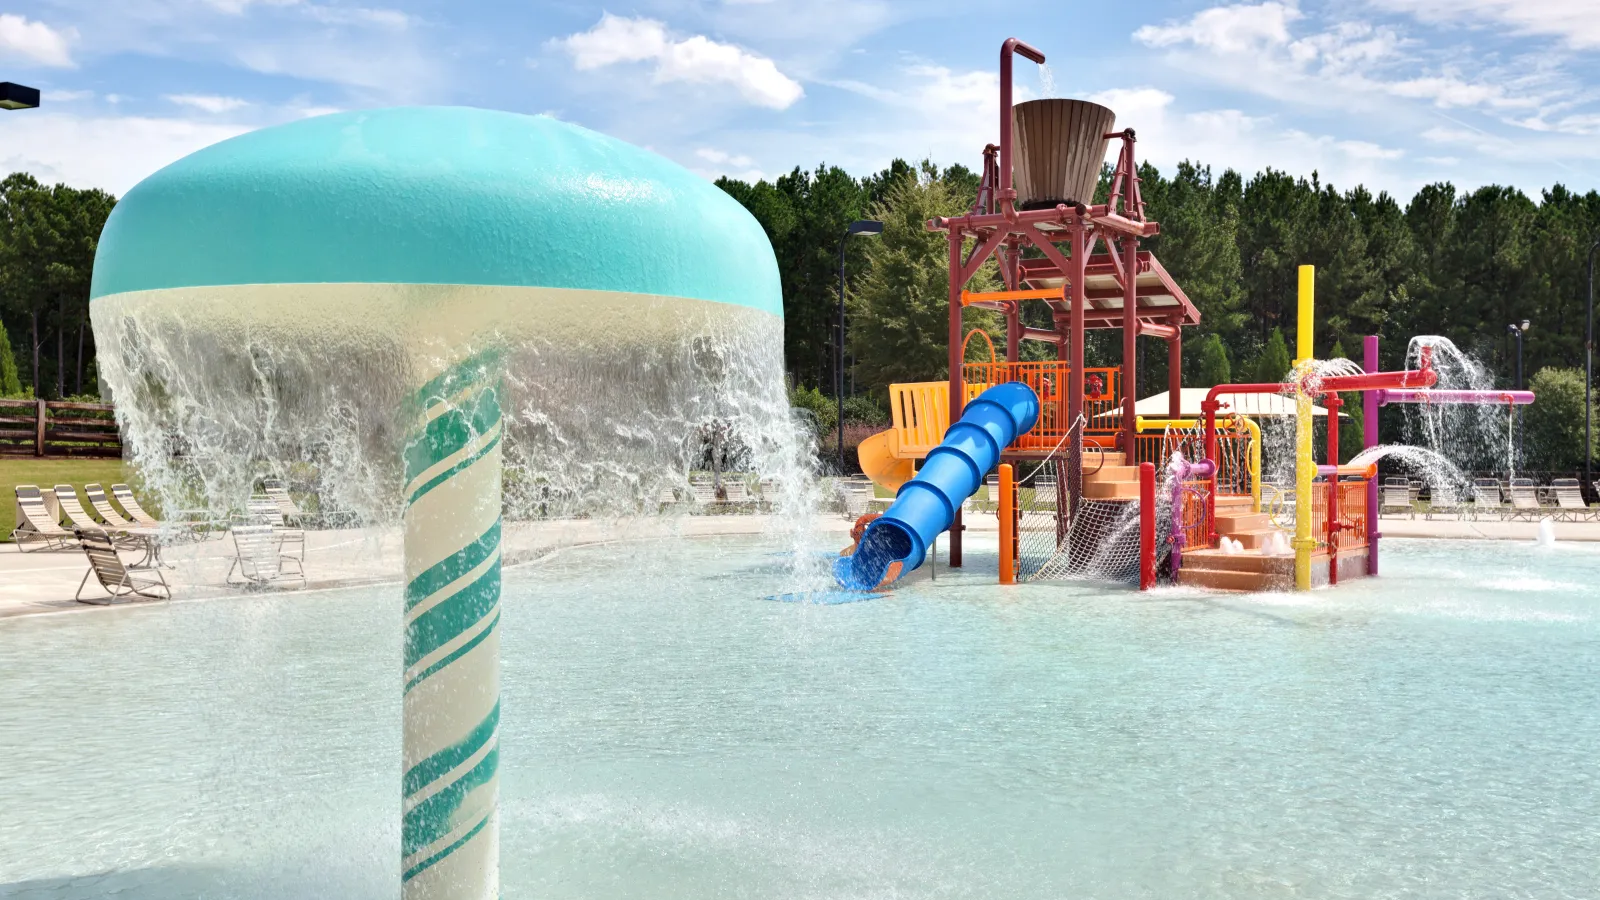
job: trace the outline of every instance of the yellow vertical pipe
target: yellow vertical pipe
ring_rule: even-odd
[[[1313,433],[1312,398],[1307,392],[1299,391],[1297,395],[1296,450],[1295,575],[1296,589],[1311,590],[1311,556],[1316,543],[1312,533],[1314,460],[1312,455]],[[1298,271],[1297,369],[1313,357],[1314,307],[1314,266],[1302,265]]]
[[[1014,470],[1012,464],[1001,464],[998,469],[999,566],[999,584],[1014,584],[1016,579],[1015,543],[1016,537],[1016,493],[1014,481]]]

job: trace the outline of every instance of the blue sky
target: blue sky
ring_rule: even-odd
[[[864,175],[898,156],[977,165],[982,145],[996,137],[996,50],[1006,36],[1023,37],[1050,56],[1048,82],[1032,64],[1019,62],[1018,96],[1075,96],[1103,102],[1140,133],[1140,155],[1168,171],[1184,157],[1251,172],[1268,165],[1348,187],[1358,181],[1406,198],[1429,181],[1513,184],[1533,194],[1556,181],[1583,191],[1600,187],[1600,0],[1310,0],[1237,4],[1194,2],[948,2],[940,0],[645,0],[609,5],[501,0],[29,0],[0,4],[0,77],[42,88],[45,107],[1,116],[0,166],[121,192],[158,167],[208,143],[248,130],[321,112],[413,103],[462,104],[553,115],[656,150],[707,176],[770,177],[824,160]]]

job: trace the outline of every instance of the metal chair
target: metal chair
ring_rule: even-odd
[[[1414,518],[1416,512],[1410,485],[1407,479],[1400,477],[1390,477],[1385,479],[1381,489],[1379,513],[1380,517],[1387,512],[1405,512],[1410,518]]]
[[[306,583],[302,560],[284,552],[275,527],[271,525],[236,525],[230,530],[234,538],[236,553],[225,580],[228,584],[242,586],[265,586],[282,582],[296,581],[303,587]],[[241,580],[233,580],[236,572]]]
[[[61,550],[72,549],[78,541],[73,531],[62,527],[57,519],[49,513],[41,491],[36,485],[19,485],[15,487],[18,520],[10,539],[17,544],[19,552],[24,552],[28,544],[43,544],[45,550]]]
[[[97,605],[107,605],[136,597],[145,599],[166,600],[171,598],[171,591],[159,569],[137,569],[124,565],[110,536],[105,530],[97,528],[78,528],[75,533],[80,545],[84,551],[90,566],[80,584],[74,599],[79,602]],[[92,575],[110,596],[100,598],[85,598],[82,593]]]
[[[1574,521],[1592,520],[1600,510],[1589,507],[1582,494],[1581,485],[1577,478],[1552,479],[1551,490],[1559,517]]]
[[[1482,514],[1492,512],[1498,517],[1502,517],[1506,510],[1502,502],[1500,483],[1496,479],[1488,478],[1476,478],[1472,484],[1473,504],[1472,510],[1474,518]]]
[[[1528,518],[1535,520],[1542,517],[1548,509],[1539,501],[1537,484],[1531,478],[1513,478],[1509,485],[1510,508],[1510,519]]]

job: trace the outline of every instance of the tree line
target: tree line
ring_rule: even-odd
[[[1359,186],[1344,189],[1270,168],[1251,176],[1184,161],[1168,177],[1147,163],[1139,172],[1148,216],[1162,224],[1161,234],[1142,245],[1155,254],[1201,312],[1201,324],[1184,332],[1184,385],[1203,386],[1231,381],[1278,380],[1287,371],[1296,324],[1298,266],[1316,266],[1316,355],[1359,357],[1364,335],[1379,334],[1384,368],[1401,366],[1411,336],[1441,334],[1483,361],[1506,387],[1512,384],[1516,347],[1507,325],[1528,320],[1523,350],[1525,373],[1568,371],[1540,380],[1570,388],[1575,368],[1580,436],[1587,251],[1600,234],[1600,191],[1578,194],[1558,184],[1531,198],[1516,188],[1490,185],[1466,192],[1444,182],[1427,185],[1407,201]],[[976,194],[977,178],[969,169],[897,161],[881,172],[858,179],[827,165],[752,184],[725,178],[716,182],[755,215],[774,245],[784,289],[786,366],[793,383],[832,396],[839,243],[850,221],[865,217],[885,221],[883,235],[846,244],[846,275],[850,288],[846,391],[883,399],[891,382],[946,377],[946,247],[943,235],[925,233],[923,220],[965,212]],[[1139,396],[1166,390],[1166,347],[1142,338]],[[1117,331],[1089,332],[1088,365],[1118,365],[1122,351]],[[982,310],[966,310],[967,325],[1001,335],[998,318]],[[1050,327],[1043,304],[1023,304],[1028,325]],[[1053,346],[1025,341],[1024,358],[1054,357]],[[971,288],[997,285],[997,272],[986,267]],[[1110,180],[1106,169],[1097,199],[1103,203]]]
[[[99,394],[93,334],[89,321],[90,282],[100,233],[117,199],[98,189],[78,189],[62,184],[46,186],[27,173],[15,173],[0,181],[0,396],[53,398]]]

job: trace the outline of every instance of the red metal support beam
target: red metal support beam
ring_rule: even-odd
[[[1182,322],[1181,313],[1174,313],[1172,319],[1173,337],[1168,340],[1169,398],[1169,417],[1174,419],[1181,418],[1182,406],[1181,396],[1182,384]]]
[[[1137,341],[1140,331],[1140,323],[1137,317],[1136,277],[1132,275],[1137,266],[1137,240],[1125,236],[1121,242],[1124,263],[1122,268],[1126,275],[1123,280],[1124,287],[1123,308],[1123,336],[1121,378],[1123,399],[1122,433],[1126,464],[1133,464],[1136,441],[1137,427],[1135,411],[1137,388]]]
[[[1085,273],[1090,244],[1088,231],[1080,224],[1071,229],[1070,287],[1072,292],[1071,305],[1070,363],[1072,370],[1068,380],[1068,416],[1066,424],[1070,434],[1082,418],[1085,389],[1084,367],[1086,330],[1084,318],[1087,308],[1085,285]],[[1074,519],[1082,501],[1083,473],[1082,469],[1083,429],[1079,428],[1075,439],[1070,441],[1068,460],[1068,475],[1070,499],[1070,512]]]
[[[965,281],[959,278],[962,270],[962,237],[960,231],[952,230],[948,237],[948,257],[950,278],[948,303],[949,307],[948,332],[948,422],[952,425],[959,420],[963,404],[962,349],[963,345],[961,292]],[[961,537],[964,525],[961,509],[958,503],[949,532],[948,566],[958,568],[962,565],[961,548]]]
[[[1328,485],[1326,536],[1329,558],[1329,586],[1338,584],[1338,567],[1337,534],[1340,528],[1340,512],[1339,507],[1340,493],[1338,468],[1340,464],[1339,441],[1339,412],[1342,402],[1337,394],[1327,394],[1323,401],[1327,411],[1326,423],[1327,439],[1326,464],[1333,470],[1327,477]]]

